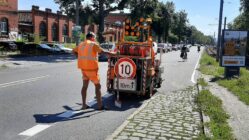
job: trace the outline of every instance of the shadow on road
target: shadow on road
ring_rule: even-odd
[[[64,62],[69,62],[76,59],[76,57],[74,55],[70,54],[59,54],[57,55],[38,56],[26,56],[22,55],[12,56],[8,57],[8,60],[11,61],[34,61],[45,62],[49,63]]]
[[[38,123],[54,123],[58,122],[69,121],[79,119],[88,118],[94,115],[105,112],[108,113],[110,110],[110,114],[113,111],[125,111],[134,108],[139,108],[142,104],[145,99],[145,98],[140,97],[135,95],[125,95],[125,96],[121,94],[120,99],[122,103],[122,107],[120,108],[116,107],[114,103],[115,99],[114,96],[110,96],[109,98],[105,99],[103,99],[103,103],[106,109],[104,110],[97,110],[97,103],[93,104],[90,109],[80,110],[78,109],[76,110],[71,107],[65,105],[65,106],[62,107],[66,110],[64,111],[59,113],[51,114],[34,114],[33,116],[35,119],[37,124]],[[79,108],[80,108],[82,104],[80,103],[76,103],[78,107]]]

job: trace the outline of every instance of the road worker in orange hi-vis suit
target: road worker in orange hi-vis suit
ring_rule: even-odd
[[[81,91],[82,99],[82,109],[86,109],[90,107],[86,104],[86,94],[89,83],[89,81],[92,81],[93,82],[95,86],[95,90],[98,106],[98,110],[100,110],[104,109],[104,106],[102,105],[101,92],[101,88],[99,76],[98,71],[99,70],[98,63],[98,53],[103,53],[107,55],[115,55],[115,53],[113,53],[103,50],[95,40],[96,37],[94,33],[90,32],[86,35],[86,39],[85,41],[80,43],[77,47],[73,49],[73,52],[77,55],[78,59],[78,68],[82,70],[81,71],[83,76],[83,86]]]

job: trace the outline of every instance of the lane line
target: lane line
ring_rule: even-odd
[[[43,124],[39,124],[27,130],[20,133],[19,135],[26,136],[31,136],[29,137],[33,136],[38,133],[50,127],[52,125]]]
[[[48,75],[44,75],[46,76],[41,76],[27,79],[14,81],[12,82],[4,83],[0,84],[0,88],[9,87],[9,86],[13,86],[17,85],[31,82],[39,80],[50,76]]]
[[[196,70],[199,64],[200,58],[201,58],[203,49],[202,49],[200,53],[199,57],[194,69],[193,73],[191,77],[191,82],[195,84],[196,84],[195,77]]]
[[[42,131],[43,131],[53,125],[54,124],[49,125],[45,124],[37,124],[37,125],[20,133],[17,135],[27,136],[31,137],[41,132]],[[61,114],[56,116],[56,117],[65,118],[69,118],[74,115],[79,113],[83,112],[83,110],[73,111],[69,110],[71,111],[65,111],[65,112]],[[102,102],[108,98],[110,98],[110,97],[114,95],[109,93],[109,92],[105,92],[107,93],[103,95],[102,98],[103,101]],[[96,104],[97,103],[95,99],[91,100],[87,103],[91,108],[94,104]]]

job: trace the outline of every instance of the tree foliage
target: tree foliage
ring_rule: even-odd
[[[184,11],[175,12],[175,6],[174,2],[159,2],[159,0],[90,0],[88,5],[81,3],[85,0],[78,0],[80,4],[79,13],[80,17],[79,22],[82,26],[89,24],[94,23],[99,25],[98,34],[98,41],[103,42],[104,40],[102,34],[104,31],[104,20],[107,15],[111,12],[117,10],[123,10],[125,6],[131,10],[130,16],[133,20],[137,20],[141,17],[146,18],[150,17],[153,21],[152,24],[152,28],[154,33],[157,37],[157,42],[165,42],[178,43],[182,41],[190,40],[193,42],[210,42],[208,37],[203,34],[199,31],[193,26],[189,25],[188,20],[188,14]],[[75,16],[76,10],[76,0],[53,0],[60,5],[60,9],[65,13],[72,18],[76,17]]]
[[[129,0],[91,0],[90,4],[83,6],[82,3],[85,0],[78,0],[80,4],[79,6],[80,8],[79,9],[80,21],[79,19],[80,25],[85,25],[93,22],[99,25],[98,36],[98,40],[101,42],[105,41],[104,40],[102,35],[104,31],[104,18],[111,12],[117,10],[122,10],[126,5],[128,1]],[[76,5],[75,7],[76,0],[54,0],[56,3],[60,5],[60,9],[72,18],[75,17],[76,9]]]
[[[228,24],[230,26],[227,26],[231,29],[247,30],[249,30],[249,0],[240,0],[241,8],[240,6],[241,14],[236,17],[233,22]]]

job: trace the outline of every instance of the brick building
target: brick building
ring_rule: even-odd
[[[105,19],[105,26],[103,35],[105,39],[106,42],[116,42],[121,39],[121,36],[123,32],[123,23],[128,16],[128,14],[122,13],[110,13]],[[94,24],[90,25],[86,25],[84,28],[83,32],[86,33],[90,31],[95,32],[93,33],[97,34],[98,28],[98,26]]]
[[[17,36],[18,32],[18,19],[17,4],[17,0],[0,0],[0,40],[15,40]]]
[[[46,8],[45,11],[40,10],[38,6],[32,6],[32,10],[30,11],[18,11],[19,23],[19,32],[23,34],[33,34],[39,36],[40,36],[43,41],[52,42],[54,41],[59,42],[65,42],[67,39],[72,37],[72,28],[74,24],[72,19],[68,18],[67,16],[62,14],[62,12],[58,11],[56,12],[58,13],[53,13],[51,9]]]

